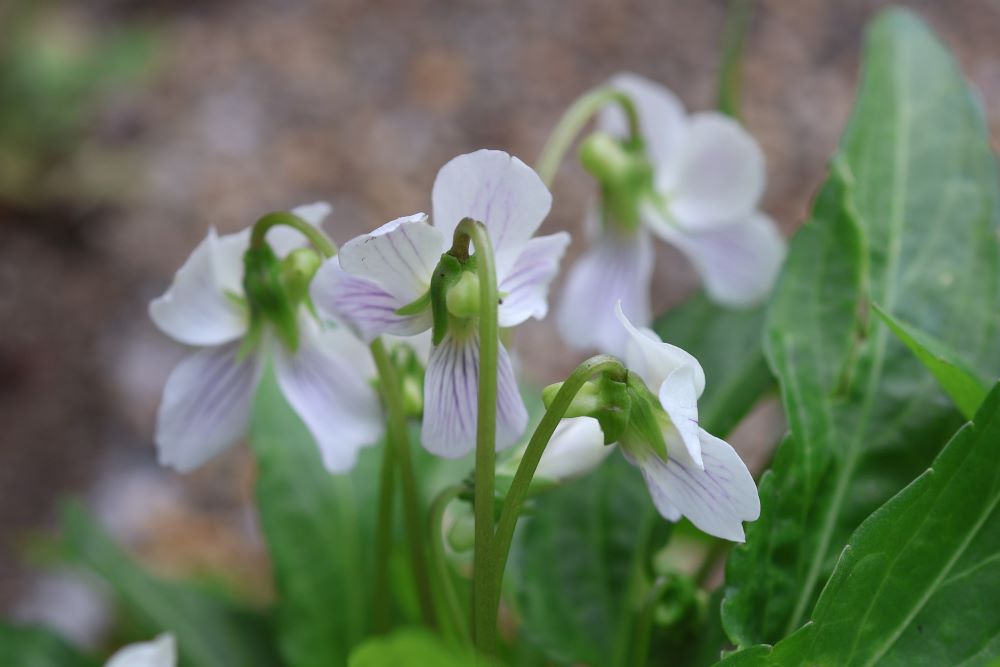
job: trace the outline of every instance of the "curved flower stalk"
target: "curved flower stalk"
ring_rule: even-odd
[[[649,293],[653,261],[650,233],[682,250],[700,274],[710,298],[726,306],[745,307],[761,301],[770,292],[785,255],[785,243],[773,221],[758,209],[766,180],[764,157],[755,139],[734,120],[715,111],[687,115],[680,101],[668,89],[636,75],[622,74],[613,78],[608,85],[627,94],[635,105],[642,132],[641,143],[625,148],[603,139],[627,140],[629,131],[626,116],[618,106],[606,106],[600,116],[601,134],[595,135],[590,158],[600,163],[613,154],[623,165],[593,164],[589,167],[602,182],[602,201],[589,212],[590,248],[570,270],[556,316],[560,331],[570,345],[621,354],[624,341],[620,327],[604,316],[620,299],[625,315],[643,327],[651,321]]]
[[[757,520],[760,512],[759,498],[753,478],[735,450],[726,442],[710,434],[699,426],[697,401],[705,387],[705,377],[698,360],[680,348],[661,341],[652,330],[636,328],[618,307],[617,318],[626,338],[625,366],[656,394],[643,399],[644,387],[632,400],[630,424],[618,440],[619,447],[628,461],[640,469],[657,510],[667,520],[676,521],[685,516],[702,531],[731,541],[744,542],[743,522]],[[537,471],[554,470],[557,477],[565,479],[580,476],[599,464],[603,458],[593,453],[604,444],[604,436],[596,419],[584,416],[572,420],[575,424],[557,431],[542,456]],[[648,421],[661,437],[637,425],[644,404],[651,404]]]
[[[177,273],[168,291],[150,303],[149,314],[160,330],[178,342],[196,348],[174,369],[167,381],[158,416],[155,438],[161,463],[187,473],[246,436],[252,399],[268,360],[272,359],[277,380],[287,400],[310,430],[320,450],[325,467],[334,473],[352,469],[360,448],[377,442],[384,429],[379,399],[370,382],[376,372],[366,346],[346,328],[323,326],[304,305],[292,314],[297,335],[291,340],[263,321],[251,327],[250,309],[243,286],[244,256],[249,246],[251,229],[219,237],[212,228]],[[275,226],[268,235],[268,243],[278,258],[287,257],[303,245],[302,236],[295,230]],[[316,228],[331,210],[326,203],[318,203],[293,209],[292,213]]]
[[[512,328],[530,318],[543,318],[547,312],[547,292],[570,236],[565,233],[533,237],[551,207],[551,194],[532,169],[516,158],[497,150],[481,150],[454,158],[439,171],[432,190],[433,225],[423,213],[397,219],[343,245],[338,256],[324,263],[312,285],[313,300],[319,310],[351,325],[362,338],[369,341],[384,333],[409,336],[437,327],[435,314],[448,317],[442,336],[434,345],[426,367],[422,443],[432,453],[446,457],[461,457],[475,446],[479,368],[478,282],[474,268],[475,255],[451,277],[444,304],[432,304],[438,268],[461,220],[469,217],[486,225],[495,252],[497,280],[501,298],[498,308],[499,326]],[[500,344],[498,358],[497,449],[514,445],[524,432],[528,420],[506,349]]]
[[[132,644],[119,650],[105,663],[105,667],[175,667],[177,663],[177,655],[176,644],[173,636],[169,634],[164,634],[151,641]]]

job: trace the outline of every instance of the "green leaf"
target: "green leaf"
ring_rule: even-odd
[[[951,57],[922,23],[904,11],[890,11],[875,20],[868,33],[865,65],[857,106],[811,219],[794,239],[768,315],[765,351],[779,381],[791,434],[778,448],[771,471],[761,479],[762,518],[747,527],[747,544],[734,550],[729,560],[723,618],[728,635],[739,644],[772,643],[802,625],[854,527],[924,469],[962,419],[915,357],[869,314],[873,301],[952,348],[963,350],[977,367],[994,367],[998,349],[997,171],[979,108]]]
[[[635,560],[644,558],[653,522],[662,521],[654,510],[639,473],[620,456],[615,455],[589,476],[543,495],[526,518],[516,542],[508,575],[515,593],[514,600],[523,619],[521,633],[553,658],[567,664],[584,663],[594,665],[620,664],[615,658],[629,649],[634,612],[641,597],[642,565]]]
[[[60,637],[52,632],[38,627],[14,627],[0,623],[0,665],[7,665],[19,667],[97,667],[97,661],[82,654]]]
[[[388,636],[370,639],[358,647],[351,655],[348,663],[349,667],[475,667],[477,663],[472,655],[463,655],[446,645],[436,636],[426,631],[417,629],[400,629]]]
[[[989,391],[989,385],[963,360],[959,354],[940,341],[891,316],[876,304],[873,305],[874,310],[896,335],[934,376],[944,390],[960,409],[966,418],[971,419]]]
[[[732,310],[716,305],[703,294],[698,294],[676,308],[669,311],[654,323],[653,328],[663,340],[687,350],[699,360],[706,374],[705,394],[699,399],[699,421],[707,431],[724,438],[746,415],[762,396],[774,386],[773,377],[767,366],[763,352],[763,334],[765,311],[763,306],[746,310]]]
[[[833,665],[846,667],[880,665],[945,665],[956,667],[988,664],[1000,655],[1000,608],[995,601],[1000,592],[1000,466],[996,465],[1000,438],[1000,385],[995,386],[971,424],[962,427],[932,464],[931,468],[864,521],[852,536],[817,604],[809,624],[776,645],[771,653],[759,647],[747,656],[736,654],[722,665]]]
[[[145,572],[122,551],[81,507],[72,504],[64,511],[64,548],[71,562],[86,567],[108,582],[138,628],[151,637],[162,632],[171,632],[176,638],[183,667],[217,667],[221,665],[238,665],[250,667],[269,667],[278,663],[271,646],[272,635],[270,625],[258,614],[188,584],[161,580]]]
[[[346,665],[349,652],[368,633],[372,613],[369,600],[371,594],[373,541],[380,447],[366,448],[352,473],[332,476],[325,468],[310,433],[282,395],[271,371],[261,381],[251,419],[250,440],[258,462],[257,499],[260,518],[271,556],[278,593],[277,616],[281,653],[290,667]]]

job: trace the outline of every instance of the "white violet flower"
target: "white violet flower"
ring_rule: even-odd
[[[635,328],[618,306],[616,323],[623,328],[626,339],[626,365],[630,372],[638,375],[649,388],[657,393],[662,412],[657,415],[668,456],[664,461],[654,448],[633,433],[618,443],[627,460],[640,469],[657,510],[666,520],[677,521],[684,515],[703,532],[740,543],[745,539],[742,522],[756,520],[760,513],[760,503],[754,479],[735,450],[727,443],[703,430],[698,423],[697,401],[705,386],[704,372],[696,359],[680,348],[661,341],[652,330]],[[536,474],[564,479],[582,475],[604,459],[595,453],[603,446],[603,435],[595,418],[578,417],[568,421],[575,425],[557,431],[543,454]]]
[[[312,293],[317,309],[351,325],[366,341],[382,334],[413,335],[431,328],[432,311],[428,296],[433,273],[443,254],[451,247],[454,231],[463,218],[472,218],[486,225],[494,249],[500,302],[498,309],[499,327],[513,327],[532,317],[541,318],[547,314],[547,292],[570,236],[565,233],[532,237],[551,208],[551,195],[534,171],[517,158],[497,150],[482,150],[456,157],[441,168],[432,187],[433,225],[423,213],[394,220],[343,245],[338,256],[324,263],[313,282]],[[429,452],[446,457],[459,457],[474,449],[479,371],[479,333],[474,313],[456,314],[449,297],[449,331],[431,353],[425,374],[422,443]],[[497,448],[514,445],[525,431],[528,418],[506,350],[501,343],[498,358]]]
[[[709,297],[721,304],[736,307],[750,306],[764,299],[772,288],[785,255],[786,244],[772,219],[758,209],[766,181],[764,156],[755,139],[736,121],[715,111],[687,115],[679,99],[666,88],[633,74],[618,74],[609,84],[629,95],[636,109],[646,154],[652,169],[651,184],[638,193],[637,220],[627,225],[597,206],[587,216],[592,245],[569,271],[557,314],[557,324],[564,339],[574,347],[620,353],[624,341],[620,328],[604,315],[620,300],[626,316],[644,327],[651,321],[649,292],[653,266],[650,232],[681,250],[700,273]],[[624,112],[615,105],[601,111],[600,129],[620,139],[627,139],[629,130]]]
[[[246,436],[252,399],[269,357],[284,396],[309,429],[319,447],[324,465],[332,472],[343,472],[353,467],[360,447],[376,443],[383,429],[379,399],[370,381],[376,373],[366,346],[346,327],[325,327],[304,307],[298,308],[298,346],[294,351],[265,324],[255,344],[244,345],[250,330],[250,316],[243,284],[243,258],[249,244],[250,229],[220,237],[212,228],[178,272],[167,292],[150,303],[149,314],[159,329],[178,342],[197,348],[172,371],[166,385],[158,416],[155,438],[161,463],[183,472],[192,470]],[[286,227],[273,227],[266,238],[278,259],[304,245],[305,239],[296,231]],[[317,228],[331,208],[323,202],[296,208],[291,212]]]
[[[151,641],[132,644],[124,647],[111,656],[104,667],[175,667],[177,663],[177,652],[174,637],[169,634],[163,634]]]

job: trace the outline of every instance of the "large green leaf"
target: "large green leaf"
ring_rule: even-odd
[[[997,222],[997,173],[979,108],[951,57],[921,22],[905,11],[883,13],[870,27],[857,107],[810,220],[794,240],[767,319],[766,353],[780,384],[791,433],[777,451],[772,470],[761,479],[762,518],[749,526],[746,545],[735,550],[729,560],[723,618],[729,636],[741,645],[775,641],[802,625],[854,527],[925,468],[962,419],[918,361],[868,309],[873,301],[951,347],[962,350],[973,364],[989,367],[999,348],[995,336],[998,315]]]
[[[882,310],[877,304],[873,304],[874,310],[893,332],[935,377],[942,388],[956,404],[966,418],[971,419],[989,391],[989,385],[962,358],[960,354],[943,343],[899,320]]]
[[[524,621],[520,632],[555,659],[567,664],[584,663],[594,665],[621,664],[615,657],[628,650],[643,565],[634,561],[646,553],[644,541],[649,539],[651,522],[662,521],[655,512],[638,472],[616,453],[606,463],[586,477],[539,497],[529,516],[525,518],[516,544],[509,574],[515,591],[515,601]]]
[[[370,604],[378,462],[381,448],[368,448],[351,474],[333,476],[325,469],[309,431],[283,397],[271,372],[263,378],[256,398],[251,423],[251,441],[258,463],[257,498],[261,523],[271,555],[279,597],[277,607],[281,652],[290,667],[327,667],[346,664],[350,651],[368,632],[372,614]]]
[[[812,615],[810,623],[774,647],[773,653],[760,646],[733,656],[721,664],[788,666],[808,665],[845,667],[881,665],[946,665],[953,667],[988,665],[1000,655],[1000,607],[995,603],[1000,591],[1000,431],[1000,385],[995,386],[972,422],[961,429],[936,459],[930,469],[864,521],[852,535]]]
[[[97,667],[97,661],[83,655],[59,636],[43,628],[29,627],[13,627],[0,623],[0,664],[19,667]]]
[[[168,631],[176,637],[182,667],[217,667],[221,665],[239,665],[249,667],[267,667],[279,664],[270,642],[273,638],[270,626],[259,614],[243,609],[224,599],[184,583],[161,580],[145,572],[122,551],[80,507],[74,505],[67,508],[64,520],[64,546],[69,560],[94,572],[107,581],[130,616],[129,620],[145,635],[151,636]]]
[[[441,639],[425,630],[413,629],[400,629],[388,636],[369,639],[357,648],[350,656],[349,667],[475,667],[479,662],[471,655],[464,655],[443,643]],[[494,661],[488,664],[499,667]]]
[[[699,400],[699,421],[706,430],[721,437],[729,433],[767,391],[774,386],[773,377],[767,366],[763,352],[764,307],[742,310],[727,309],[717,305],[700,293],[663,315],[654,323],[653,328],[665,341],[685,349],[697,358],[705,370],[706,386],[704,394]]]

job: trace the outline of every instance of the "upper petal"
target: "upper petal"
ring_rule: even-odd
[[[454,158],[441,168],[434,183],[432,195],[434,224],[449,242],[459,222],[468,217],[484,223],[488,229],[496,257],[498,275],[504,275],[520,253],[522,247],[539,227],[551,208],[551,195],[536,173],[519,159],[497,150],[480,150]]]
[[[677,369],[686,366],[691,367],[693,385],[698,398],[704,390],[705,380],[703,369],[695,357],[679,347],[663,342],[656,333],[649,329],[638,329],[626,318],[620,305],[616,309],[617,316],[627,335],[625,358],[627,367],[639,374],[649,387],[656,389]]]
[[[277,380],[285,397],[310,431],[320,450],[324,465],[332,473],[346,472],[355,466],[359,450],[365,446],[375,444],[381,437],[384,423],[380,403],[371,381],[376,375],[369,351],[363,343],[343,327],[320,330],[313,321],[302,318],[302,339],[298,350],[294,353],[282,345],[276,346],[274,364]]]
[[[651,319],[651,312],[649,291],[653,265],[653,248],[648,234],[643,228],[627,237],[611,232],[603,233],[569,270],[557,309],[556,322],[561,336],[572,346],[579,349],[594,349],[609,354],[624,355],[627,335],[620,323],[611,316],[620,301],[624,315],[641,326],[647,326]]]
[[[267,234],[267,240],[272,249],[278,257],[283,257],[295,249],[306,246],[309,241],[298,231],[288,226],[280,225],[270,229]],[[290,212],[313,227],[320,228],[323,222],[332,210],[331,206],[326,202],[321,201],[296,207]]]
[[[164,333],[182,343],[201,346],[215,345],[234,340],[245,333],[247,325],[247,313],[226,293],[235,286],[239,290],[235,296],[241,295],[242,266],[233,264],[232,255],[237,254],[241,263],[245,243],[239,248],[240,240],[236,234],[219,238],[214,229],[210,229],[207,236],[195,249],[176,274],[170,288],[161,296],[153,300],[149,306],[150,317]]]
[[[480,364],[478,332],[474,331],[463,337],[448,336],[432,350],[425,373],[424,414],[421,439],[424,447],[433,454],[448,458],[458,458],[475,449],[478,413],[477,402]],[[527,426],[528,414],[515,379],[509,356],[501,343],[498,352],[497,375],[497,419],[496,448],[500,450],[518,443]]]
[[[755,139],[735,120],[716,112],[706,112],[691,116],[679,147],[677,158],[661,166],[656,173],[656,187],[668,197],[671,213],[684,229],[697,229],[725,223],[744,216],[756,209],[764,189],[766,178],[765,157]]]
[[[539,319],[544,318],[548,310],[548,289],[551,282],[557,274],[560,260],[570,240],[570,235],[564,231],[555,234],[530,239],[506,274],[500,278],[498,288],[503,296],[498,311],[499,323],[500,327],[513,327],[532,317]]]
[[[658,395],[661,406],[670,418],[671,424],[670,432],[664,434],[669,456],[691,464],[699,468],[704,467],[698,433],[700,429],[698,419],[696,375],[695,366],[683,365],[670,373],[659,388]]]
[[[609,85],[627,94],[634,103],[649,156],[654,164],[661,165],[674,158],[686,125],[686,114],[682,104],[675,94],[665,87],[641,76],[630,73],[621,73],[610,79]],[[602,110],[599,122],[602,129],[620,138],[627,138],[629,130],[625,114],[617,104],[609,104]]]
[[[367,343],[385,333],[411,337],[431,327],[431,313],[429,308],[423,312],[409,316],[397,315],[396,310],[407,304],[371,280],[348,273],[341,267],[336,257],[325,261],[316,274],[310,287],[311,298],[321,315],[348,325]]]
[[[374,282],[405,305],[417,299],[427,291],[434,270],[445,248],[445,241],[439,230],[427,223],[427,215],[420,213],[394,220],[365,235],[354,238],[342,247],[338,256],[340,265],[347,272]]]
[[[745,540],[742,522],[756,520],[760,513],[760,502],[753,478],[735,450],[726,442],[700,430],[699,435],[704,461],[704,470],[670,457],[666,464],[656,456],[650,456],[638,463],[655,504],[665,518],[675,520],[678,511],[704,532],[728,540],[741,542]]]
[[[770,294],[786,255],[786,242],[772,219],[761,212],[755,212],[745,218],[727,225],[697,231],[682,231],[654,216],[646,216],[657,234],[685,253],[703,279],[707,293],[718,303],[732,307],[747,307],[761,302]]]
[[[169,634],[162,634],[152,641],[132,644],[125,647],[116,652],[106,663],[104,667],[175,667],[177,660],[176,644],[173,636]]]
[[[168,377],[158,414],[155,439],[158,449],[160,463],[174,468],[181,472],[191,471],[245,436],[253,394],[257,384],[259,366],[256,356],[237,360],[240,342],[233,342],[221,346],[204,349],[193,353],[181,361]]]
[[[615,448],[605,445],[603,433],[597,420],[589,417],[563,419],[557,427],[543,453],[534,476],[558,482],[568,481],[584,475],[598,466]]]

